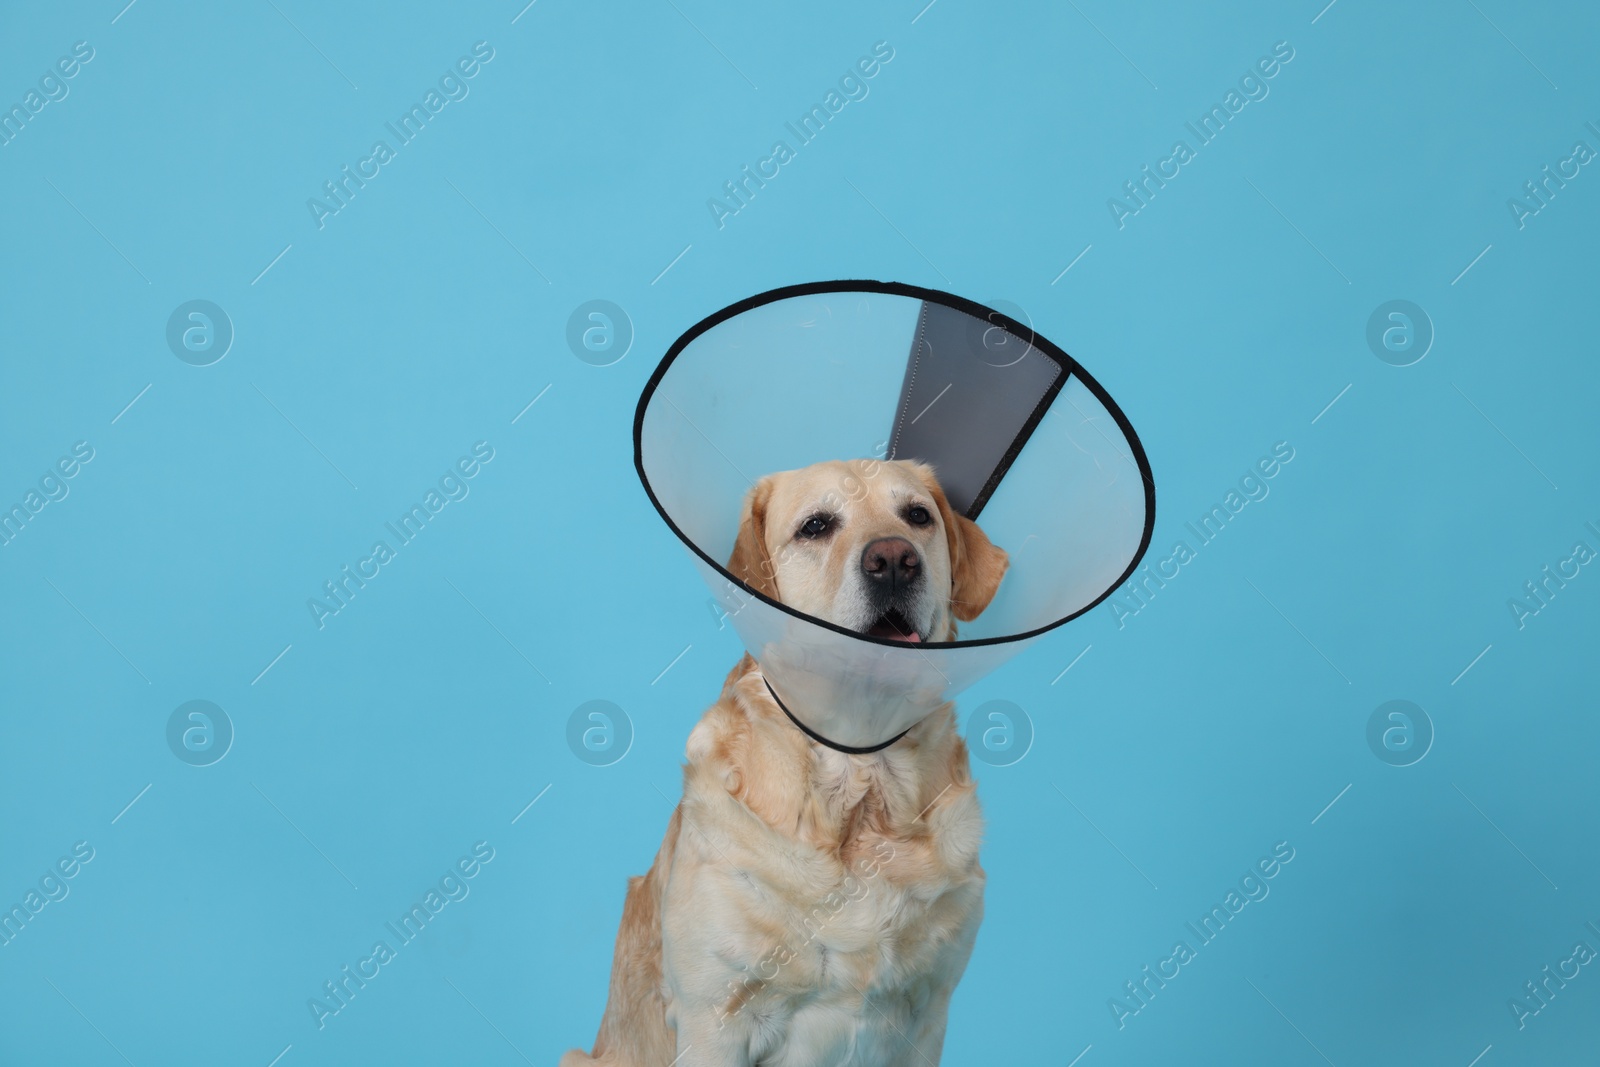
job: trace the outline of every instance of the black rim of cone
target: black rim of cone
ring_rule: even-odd
[[[648,380],[636,409],[633,429],[635,470],[653,507],[678,539],[741,592],[797,619],[869,643],[908,649],[954,649],[1005,644],[1028,640],[1082,616],[1110,596],[1139,565],[1151,541],[1155,517],[1155,486],[1146,453],[1129,420],[1103,387],[1068,354],[1035,331],[996,310],[949,293],[900,283],[871,280],[845,280],[800,284],[772,289],[728,306],[695,323],[675,341]],[[1121,575],[1088,604],[1055,621],[1028,631],[996,637],[908,645],[901,641],[864,634],[799,611],[756,590],[732,574],[723,563],[709,556],[676,524],[657,498],[645,469],[642,438],[645,415],[656,390],[674,361],[692,342],[718,324],[766,304],[797,297],[846,292],[873,293],[907,297],[956,309],[1000,327],[1059,364],[1066,372],[1050,395],[1050,401],[1069,379],[1076,377],[1105,408],[1123,433],[1143,481],[1145,514],[1140,544]],[[1048,405],[1042,405],[1024,428],[1000,471],[1002,475],[1043,416]]]

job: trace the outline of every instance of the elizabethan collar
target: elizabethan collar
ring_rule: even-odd
[[[746,299],[696,324],[674,343],[644,389],[635,418],[635,466],[651,501],[684,544],[784,710],[813,738],[847,752],[877,751],[1046,632],[1082,614],[1105,598],[1130,574],[1147,548],[1154,520],[1154,487],[1146,456],[1128,420],[1103,389],[1062,350],[1000,312],[948,294],[894,283],[846,281],[788,287]],[[953,509],[974,520],[1010,557],[1010,567],[992,603],[952,641],[910,644],[857,632],[803,614],[749,587],[727,570],[745,495],[758,477],[827,460],[859,458],[916,459],[932,465]]]

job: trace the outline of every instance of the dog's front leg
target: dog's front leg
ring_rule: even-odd
[[[755,1067],[753,1019],[744,1010],[749,991],[733,978],[734,972],[716,956],[710,944],[691,936],[687,945],[680,940],[667,955],[668,1020],[675,1032],[677,1056],[670,1067]]]
[[[941,1060],[949,1009],[953,994],[969,960],[983,913],[981,871],[976,881],[963,892],[965,913],[958,931],[929,969],[931,985],[923,988],[920,995],[909,996],[908,1023],[898,1029],[891,1053],[883,1062],[883,1067],[937,1067]]]
[[[929,1002],[914,1013],[909,1025],[898,1030],[895,1038],[890,1038],[889,1043],[894,1047],[889,1057],[882,1061],[882,1067],[929,1067],[940,1063],[948,1016],[948,1008],[954,988],[953,984],[934,995]]]
[[[674,880],[663,924],[663,977],[667,995],[667,1023],[675,1030],[677,1058],[670,1067],[755,1067],[754,1024],[746,1004],[760,988],[747,971],[738,969],[720,954],[725,940],[739,940],[739,935],[727,920],[738,912],[735,901],[719,892],[716,882],[692,876],[705,873],[682,864],[675,873],[691,875]]]
[[[744,1020],[718,1018],[715,1013],[701,1010],[689,1016],[677,1015],[677,1059],[671,1067],[753,1067],[750,1027]]]

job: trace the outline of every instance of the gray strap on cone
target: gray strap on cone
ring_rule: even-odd
[[[951,307],[923,301],[889,442],[888,459],[917,459],[933,465],[952,508],[975,519],[1067,379],[1064,367],[1029,343],[1026,326],[1001,327],[998,313],[989,323]]]

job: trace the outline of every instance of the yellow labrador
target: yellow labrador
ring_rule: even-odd
[[[968,960],[982,913],[983,871],[978,862],[982,823],[964,744],[947,703],[889,747],[868,755],[847,754],[811,740],[789,720],[764,686],[759,665],[747,654],[687,741],[684,794],[649,873],[630,882],[614,955],[608,1003],[593,1050],[567,1052],[561,1067],[601,1064],[611,1067],[922,1067],[940,1060],[949,1000]],[[1008,561],[972,521],[952,511],[929,466],[908,461],[841,461],[765,476],[749,491],[729,568],[747,584],[803,612],[857,631],[914,642],[955,640],[955,620],[970,620],[990,604]]]

